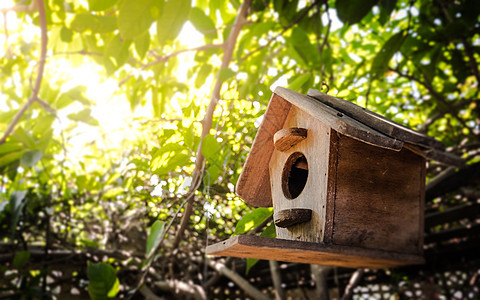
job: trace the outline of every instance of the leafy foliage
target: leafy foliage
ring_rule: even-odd
[[[2,262],[0,281],[2,292],[23,297],[68,297],[74,294],[91,298],[125,297],[143,291],[141,287],[173,292],[167,288],[171,282],[189,282],[200,288],[217,271],[203,268],[208,264],[204,256],[204,246],[234,234],[243,234],[263,223],[272,213],[271,209],[247,207],[235,194],[234,188],[273,88],[280,84],[300,92],[316,88],[365,106],[389,118],[442,140],[450,151],[473,163],[479,161],[480,6],[474,0],[454,1],[433,0],[327,1],[235,1],[201,0],[197,1],[109,0],[33,0],[30,6],[19,0],[15,7],[3,9],[1,35],[0,136],[0,223],[2,242]],[[48,42],[41,38],[42,12],[35,3],[44,4]],[[446,168],[430,162],[427,176],[431,178]],[[31,86],[43,74],[38,94]],[[47,42],[46,59],[41,56],[42,42]],[[262,234],[274,236],[272,225]],[[440,203],[436,209],[448,207],[451,203]],[[180,234],[183,223],[187,230]]]
[[[104,263],[98,263],[96,264],[89,264],[87,271],[87,276],[89,280],[88,290],[91,300],[113,299],[119,291],[119,282],[114,270],[113,267],[108,264]]]

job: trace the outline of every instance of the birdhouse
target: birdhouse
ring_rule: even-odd
[[[448,165],[461,166],[464,162],[459,158],[446,152],[442,143],[432,138],[403,126],[350,102],[330,96],[312,89],[305,95],[280,87],[274,92],[260,126],[237,184],[236,192],[247,203],[257,207],[273,207],[277,238],[269,238],[250,235],[240,235],[207,247],[208,254],[352,267],[378,268],[412,264],[423,263],[423,236],[426,160],[434,160]]]

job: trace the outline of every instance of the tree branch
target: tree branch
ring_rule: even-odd
[[[353,291],[354,289],[359,283],[362,278],[364,273],[364,269],[357,269],[351,276],[348,284],[346,288],[345,287],[345,292],[342,298],[342,300],[348,300],[352,299],[353,295]]]
[[[192,284],[188,284],[188,283],[176,280],[169,280],[165,281],[155,282],[154,286],[160,289],[168,291],[175,293],[180,293],[192,297],[196,300],[203,300],[207,299],[206,294],[202,287],[198,285]]]
[[[45,8],[43,0],[34,0],[30,6],[34,5],[38,6],[39,17],[41,32],[41,42],[40,59],[38,63],[37,77],[33,88],[32,93],[26,104],[21,108],[5,132],[3,136],[0,140],[0,145],[6,142],[6,140],[12,132],[22,116],[34,101],[38,98],[38,94],[40,87],[44,71],[46,59],[47,43],[47,28],[45,12]]]
[[[186,196],[187,200],[187,206],[184,212],[181,223],[174,240],[173,248],[177,248],[183,235],[184,231],[187,227],[188,221],[193,210],[193,203],[195,192],[200,185],[204,172],[204,165],[205,159],[202,152],[203,139],[207,136],[212,126],[213,114],[220,98],[220,93],[223,81],[220,77],[221,71],[229,66],[239,33],[245,22],[247,12],[251,4],[252,0],[245,0],[242,4],[237,14],[233,27],[227,40],[223,45],[224,49],[224,53],[220,69],[217,76],[214,88],[211,94],[210,100],[204,117],[202,121],[202,125],[201,140],[197,149],[195,161],[195,167],[192,176],[192,182]]]
[[[246,292],[250,296],[255,299],[266,300],[270,298],[252,285],[245,279],[239,275],[235,272],[229,269],[223,264],[211,260],[208,261],[209,266],[218,272],[227,277],[231,280]]]
[[[275,294],[275,300],[285,300],[286,298],[285,292],[282,286],[281,274],[278,262],[276,261],[270,260],[269,262],[270,270],[272,278]]]
[[[316,289],[316,296],[320,299],[330,300],[329,294],[329,292],[327,282],[327,276],[329,272],[334,268],[332,267],[327,266],[313,265],[314,264],[310,265],[311,271],[312,276],[315,282]]]

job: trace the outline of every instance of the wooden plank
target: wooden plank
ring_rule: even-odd
[[[308,129],[308,134],[307,138],[285,152],[274,151],[270,163],[271,192],[272,192],[274,211],[289,209],[303,208],[312,210],[312,219],[308,222],[295,226],[287,228],[276,227],[277,237],[284,239],[297,240],[312,242],[319,242],[323,241],[323,234],[325,219],[325,207],[327,183],[327,174],[330,134],[331,130],[326,123],[313,117],[306,112],[293,105],[284,124],[285,128],[295,127]],[[301,153],[305,158],[308,172],[298,172],[296,176],[290,177],[292,184],[299,184],[304,183],[303,189],[300,194],[295,197],[290,197],[289,192],[284,193],[286,175],[284,176],[290,158],[295,157],[297,153]]]
[[[307,94],[308,95],[337,110],[338,110],[356,120],[376,130],[393,138],[399,139],[405,142],[430,148],[434,148],[442,151],[446,148],[443,143],[433,138],[411,129],[386,118],[367,109],[359,106],[351,102],[325,94],[317,90],[310,89]]]
[[[277,150],[284,152],[288,150],[306,138],[307,138],[307,129],[303,128],[285,128],[276,132],[274,136],[274,145]]]
[[[331,128],[330,139],[330,146],[328,166],[327,187],[327,197],[325,207],[325,220],[324,237],[323,241],[326,243],[333,243],[334,218],[335,208],[335,204],[337,189],[338,160],[339,146],[339,134]]]
[[[407,253],[421,253],[423,237],[423,214],[425,171],[425,159],[405,149],[398,153],[382,150],[339,134],[337,172],[334,214],[333,243],[336,244],[379,249],[390,251],[401,251]]]
[[[338,132],[368,144],[383,148],[399,151],[403,145],[402,141],[388,136],[364,124],[333,108],[332,108],[313,98],[281,87],[276,87],[275,93],[307,113],[320,120]]]
[[[374,269],[413,264],[421,264],[425,261],[422,256],[402,253],[391,251],[386,251],[367,249],[356,247],[349,247],[319,243],[304,242],[262,237],[250,235],[238,235],[227,240],[207,247],[206,252],[210,255],[250,258],[312,264],[327,265],[351,268],[370,268]]]
[[[270,184],[269,167],[270,159],[274,150],[273,137],[276,132],[282,128],[292,104],[277,95],[273,94],[262,122],[255,138],[241,174],[237,182],[236,191],[237,195],[243,199],[247,203],[257,207],[268,207],[272,206],[272,201]]]

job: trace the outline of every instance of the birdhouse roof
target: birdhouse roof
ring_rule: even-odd
[[[444,164],[454,166],[462,166],[465,162],[458,157],[445,151],[445,147],[442,142],[394,122],[351,102],[328,95],[311,88],[306,95],[281,87],[277,87],[272,96],[238,181],[236,190],[238,195],[245,201],[254,206],[266,207],[272,206],[272,202],[269,173],[269,162],[275,148],[273,141],[274,134],[283,127],[291,107],[295,106],[302,110],[339,133],[368,144],[394,151],[400,151],[404,146],[417,154]]]

